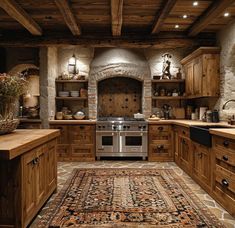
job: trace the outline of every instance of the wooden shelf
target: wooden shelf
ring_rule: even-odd
[[[153,96],[152,99],[155,100],[176,100],[189,99],[187,97],[183,96],[157,96],[159,97]]]
[[[160,80],[161,79],[157,80],[152,80],[152,83],[184,83],[185,81],[185,79],[164,79]]]
[[[74,100],[72,101],[79,100],[86,100],[89,98],[87,97],[57,97],[54,99],[59,100]]]
[[[55,80],[56,83],[84,83],[88,82],[88,80]]]

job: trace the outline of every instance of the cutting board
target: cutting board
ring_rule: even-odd
[[[185,109],[183,108],[173,108],[172,111],[172,116],[176,119],[185,119]]]

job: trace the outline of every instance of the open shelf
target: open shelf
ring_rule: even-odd
[[[84,83],[88,82],[88,80],[55,80],[56,83]]]
[[[56,97],[56,100],[86,100],[89,98],[85,97]]]
[[[156,96],[158,97],[154,96],[151,98],[154,100],[176,100],[189,99],[187,97],[183,96]]]
[[[156,79],[151,81],[153,82],[151,83],[184,83],[185,81],[185,79]]]

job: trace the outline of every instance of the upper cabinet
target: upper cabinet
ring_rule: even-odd
[[[217,47],[201,47],[183,59],[181,63],[183,66],[185,74],[185,90],[186,94],[189,98],[200,97],[215,97],[219,96],[220,74],[220,70],[219,57],[220,49]]]

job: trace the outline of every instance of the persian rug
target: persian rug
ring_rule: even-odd
[[[182,179],[175,173],[173,169],[75,169],[63,188],[57,196],[51,203],[45,214],[39,222],[38,227],[49,227],[53,228],[64,227],[86,227],[90,228],[107,227],[145,228],[160,227],[224,227],[221,222],[217,219],[197,197],[186,185]]]

